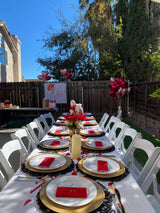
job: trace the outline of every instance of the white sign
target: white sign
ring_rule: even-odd
[[[44,83],[45,97],[46,100],[54,101],[55,100],[57,104],[67,103],[66,88],[66,83]]]

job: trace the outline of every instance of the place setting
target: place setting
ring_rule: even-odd
[[[56,139],[49,139],[43,140],[36,146],[39,148],[48,151],[46,150],[51,151],[56,151],[56,150],[58,151],[63,150],[69,148],[69,140],[61,139],[58,137],[54,138]]]
[[[91,120],[89,121],[83,121],[83,125],[86,126],[92,126],[97,125],[99,124],[95,121],[97,120]]]
[[[48,152],[50,153],[43,153],[35,155],[26,159],[27,160],[23,163],[21,168],[23,172],[24,172],[32,176],[41,177],[45,175],[50,175],[50,176],[54,175],[54,176],[62,174],[64,174],[67,172],[72,171],[73,167],[74,169],[74,164],[71,158],[67,156],[63,155],[59,153],[54,153]]]
[[[72,212],[76,213],[87,212],[105,212],[109,212],[112,210],[113,213],[117,212],[113,209],[112,201],[112,197],[108,189],[103,186],[95,181],[91,179],[82,176],[68,175],[66,176],[62,176],[55,179],[49,181],[43,185],[40,191],[37,195],[37,202],[41,211],[44,213],[58,212],[61,213],[61,212],[68,213]]]
[[[51,130],[48,131],[48,135],[59,136],[68,136],[69,134],[69,129],[67,127],[63,126],[59,126],[58,128],[54,126]]]
[[[93,155],[95,156],[86,157],[80,160],[77,165],[77,169],[81,171],[83,173],[93,178],[98,178],[110,181],[118,181],[122,179],[128,175],[129,173],[128,169],[119,161],[114,158],[114,157],[102,155]]]
[[[109,140],[103,139],[86,139],[86,142],[84,139],[84,142],[82,144],[82,149],[83,151],[96,152],[109,152],[114,151],[115,147],[114,146]]]
[[[66,126],[66,121],[64,120],[57,120],[54,125],[61,126]]]
[[[83,128],[80,130],[80,135],[82,136],[93,137],[97,136],[95,137],[100,136],[101,136],[105,134],[102,130],[101,128]]]

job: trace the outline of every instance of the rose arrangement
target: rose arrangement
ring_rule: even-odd
[[[83,109],[81,104],[76,104],[76,103],[73,99],[70,103],[70,114],[68,114],[65,116],[64,117],[67,122],[67,125],[66,125],[69,129],[73,130],[81,127],[82,125],[82,121],[86,120],[86,116],[83,113]]]

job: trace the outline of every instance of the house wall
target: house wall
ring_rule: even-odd
[[[10,34],[4,21],[0,21],[0,62],[0,82],[23,82],[25,81],[23,76],[21,72],[21,43],[17,37],[16,35],[12,35]],[[7,60],[4,60],[4,55],[6,55]],[[3,45],[1,41],[1,39],[3,41]],[[1,52],[2,50],[3,52],[2,54]]]

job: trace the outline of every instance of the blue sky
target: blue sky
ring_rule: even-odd
[[[43,48],[42,50],[43,43],[41,40],[45,37],[46,33],[49,29],[49,28],[53,28],[55,31],[60,29],[61,26],[58,20],[59,13],[61,10],[66,19],[70,21],[76,16],[76,8],[78,8],[78,0],[7,0],[1,1],[0,8],[0,20],[4,20],[11,34],[16,34],[21,42],[21,57],[22,73],[25,79],[37,79],[37,76],[41,74],[41,71],[45,69],[39,65],[36,61],[38,57],[42,57],[46,54]]]

